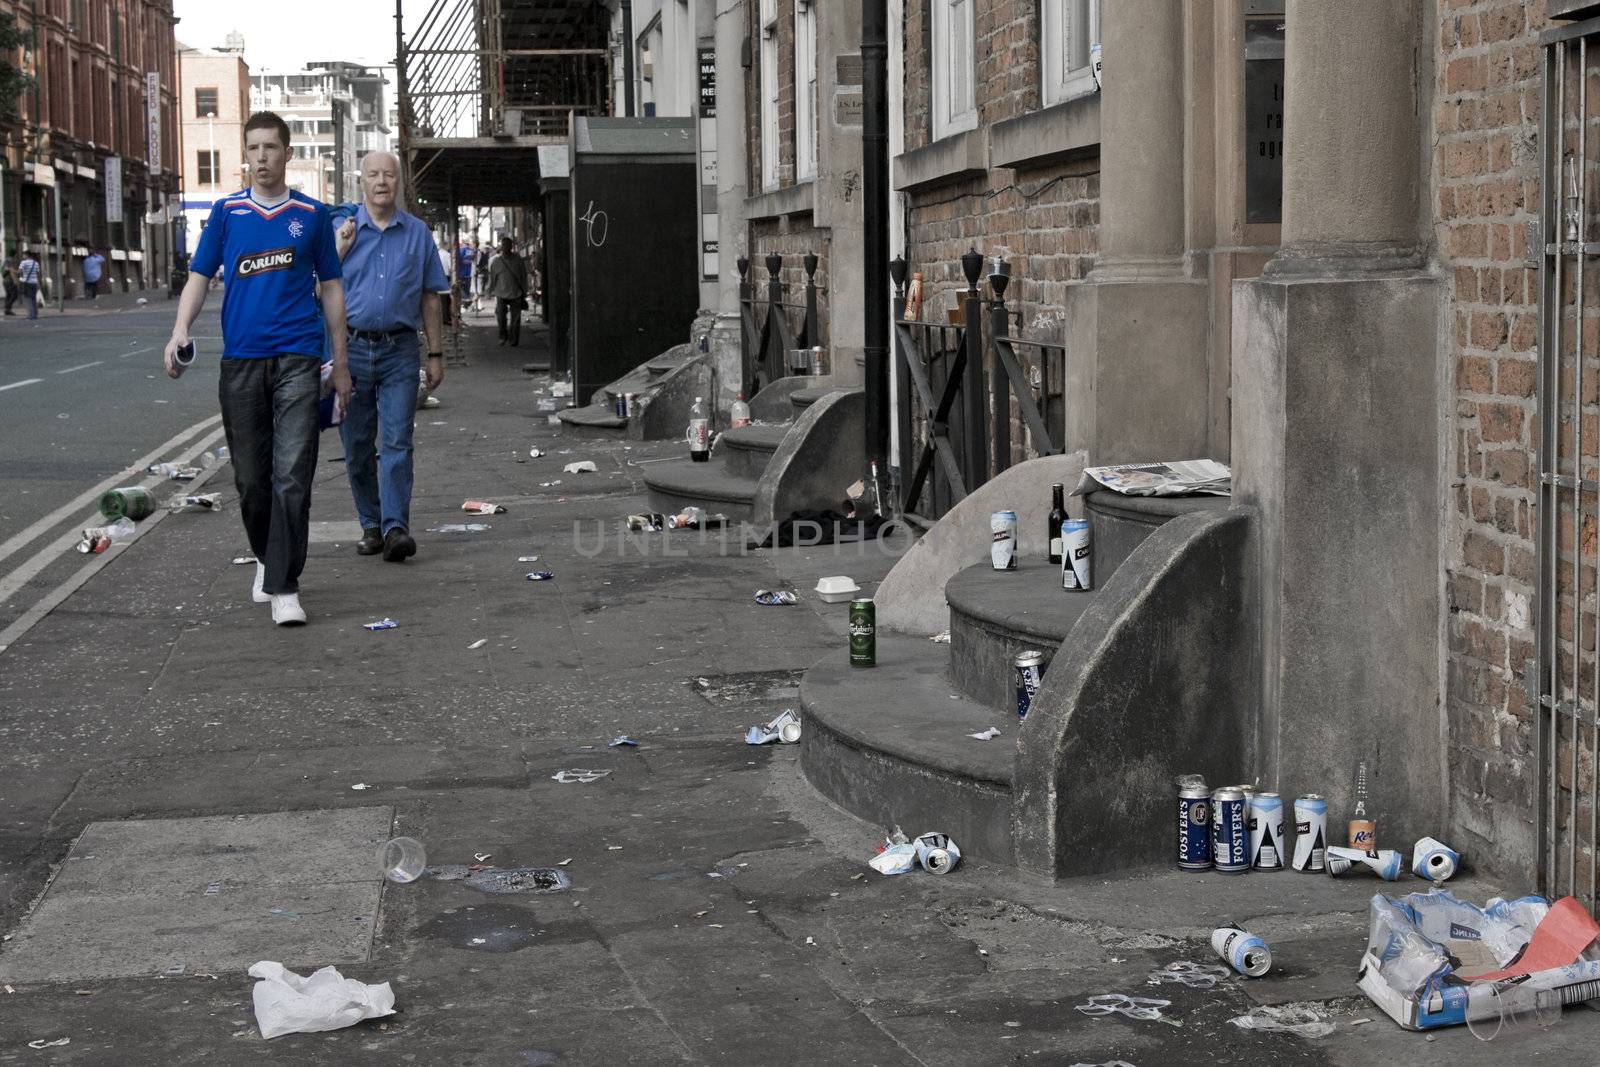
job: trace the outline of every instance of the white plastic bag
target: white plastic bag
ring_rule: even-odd
[[[252,992],[257,1021],[264,1040],[293,1033],[316,1033],[344,1028],[363,1020],[394,1014],[394,995],[388,982],[372,985],[345,978],[332,966],[324,967],[304,978],[274,961],[262,961],[250,966],[248,974],[259,979]]]

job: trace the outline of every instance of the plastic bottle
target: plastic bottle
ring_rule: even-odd
[[[736,429],[750,424],[751,418],[749,405],[745,401],[743,395],[739,392],[730,409],[730,427]]]
[[[710,453],[709,424],[703,397],[697,396],[691,409],[690,417],[686,433],[686,439],[689,444],[691,460],[695,462],[708,462]]]
[[[1562,993],[1555,989],[1535,989],[1518,983],[1479,981],[1469,985],[1466,1018],[1468,1030],[1477,1040],[1484,1041],[1534,1034],[1548,1029],[1562,1019]]]

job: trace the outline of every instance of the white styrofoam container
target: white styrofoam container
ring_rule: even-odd
[[[836,603],[852,600],[860,591],[860,586],[849,576],[830,576],[820,578],[815,589],[821,601],[827,603]]]

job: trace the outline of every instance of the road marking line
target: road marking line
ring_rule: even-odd
[[[7,602],[59,557],[72,550],[81,537],[80,531],[84,527],[105,522],[98,509],[86,516],[73,528],[43,548],[27,561],[0,579],[0,605]],[[81,569],[39,603],[0,633],[0,650],[43,618],[95,571],[87,567]],[[220,427],[172,460],[179,465],[185,465],[225,434]],[[136,525],[134,534],[122,547],[134,542],[169,512],[164,508],[159,508],[152,516]],[[155,475],[141,483],[147,490],[167,480]],[[113,555],[111,549],[100,558]],[[209,479],[209,474],[200,484]]]
[[[43,379],[33,378],[19,381],[2,386],[0,386],[0,391],[4,391],[41,382]]]
[[[158,350],[152,347],[139,349],[126,352],[120,353],[118,358],[126,358],[130,356],[152,352]]]
[[[179,446],[196,434],[204,431],[221,420],[219,413],[182,431],[124,470],[108,478],[29,526],[0,545],[0,561],[5,560],[50,530],[64,519],[97,501],[104,492],[126,482],[130,477],[145,477],[149,465],[163,458],[168,451]]]
[[[102,365],[105,361],[101,360],[56,371],[57,375],[71,373],[80,370]]]

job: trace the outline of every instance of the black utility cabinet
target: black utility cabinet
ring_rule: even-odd
[[[570,188],[569,147],[565,145],[545,145],[538,148],[542,221],[542,257],[540,265],[543,287],[541,313],[548,328],[552,379],[563,380],[572,365],[571,323],[572,319]]]
[[[669,348],[687,341],[699,300],[699,229],[695,140],[692,119],[574,117],[570,140],[571,344],[575,403],[586,406],[595,391]]]

